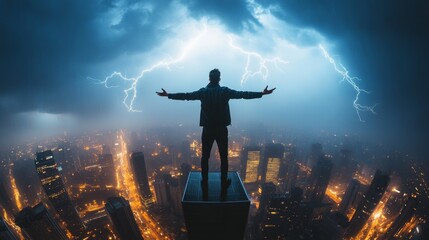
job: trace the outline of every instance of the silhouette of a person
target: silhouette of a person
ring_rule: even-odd
[[[162,92],[155,92],[160,96],[176,100],[201,100],[200,124],[203,128],[202,133],[202,156],[201,160],[202,176],[202,184],[207,186],[208,178],[208,162],[212,146],[215,140],[217,143],[221,161],[221,181],[222,189],[228,188],[231,182],[231,180],[227,178],[228,166],[228,131],[227,126],[231,124],[229,104],[229,99],[247,99],[260,98],[264,95],[270,94],[276,89],[274,88],[269,90],[268,86],[261,92],[236,91],[219,85],[220,79],[220,71],[217,69],[212,69],[209,74],[209,84],[205,87],[193,92],[183,93],[167,93],[162,87]]]

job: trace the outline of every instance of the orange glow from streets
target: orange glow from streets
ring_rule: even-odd
[[[390,193],[386,192],[383,196],[381,200],[373,212],[365,225],[362,229],[360,233],[353,239],[359,240],[363,239],[368,240],[376,239],[382,236],[389,228],[393,222],[395,218],[389,219],[384,215],[384,210],[386,206],[386,203],[390,197]]]
[[[121,130],[118,134],[120,152],[117,153],[117,159],[114,161],[115,165],[116,172],[118,184],[118,189],[121,195],[129,201],[135,217],[137,223],[139,227],[145,238],[150,237],[150,239],[169,239],[166,234],[162,232],[160,227],[155,224],[156,221],[151,218],[146,212],[142,203],[140,199],[140,194],[133,176],[133,173],[129,159],[129,155],[127,151],[127,147],[126,143],[124,139],[124,134]],[[147,227],[151,230],[146,231]],[[145,235],[150,234],[149,236]]]
[[[14,198],[16,206],[19,209],[17,210],[21,210],[22,208],[21,196],[19,191],[16,185],[15,178],[13,178],[12,170],[10,167],[9,172],[9,177]]]

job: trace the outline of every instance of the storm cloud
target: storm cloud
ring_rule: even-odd
[[[357,133],[362,130],[369,132],[375,129],[381,139],[395,139],[399,143],[407,140],[418,149],[423,149],[421,142],[429,137],[429,128],[426,123],[429,116],[429,85],[426,77],[428,66],[426,59],[429,54],[429,16],[429,4],[425,1],[373,1],[369,2],[332,0],[316,1],[276,1],[272,0],[236,1],[195,0],[189,1],[147,1],[44,1],[40,2],[22,1],[0,1],[0,73],[1,79],[0,100],[1,130],[4,134],[3,144],[8,136],[21,135],[44,124],[35,124],[31,113],[54,115],[58,122],[76,121],[81,127],[112,116],[128,114],[118,99],[123,98],[123,91],[108,91],[91,79],[104,77],[114,71],[121,71],[127,63],[120,59],[150,55],[153,51],[180,34],[179,26],[185,21],[200,21],[205,19],[217,22],[232,34],[250,36],[266,35],[268,40],[257,47],[270,49],[269,41],[282,36],[291,44],[304,49],[316,47],[320,39],[332,44],[335,54],[354,76],[360,76],[364,88],[373,91],[366,103],[378,103],[377,110],[378,114],[356,128]],[[267,15],[281,22],[277,36],[263,30],[267,27],[262,17]],[[151,94],[160,87],[152,82],[148,87]],[[308,124],[317,127],[318,122],[308,120]]]

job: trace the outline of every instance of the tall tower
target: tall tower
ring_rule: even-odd
[[[256,183],[258,180],[260,162],[261,158],[261,154],[260,147],[255,146],[253,147],[245,147],[242,152],[241,155],[241,175],[245,184],[248,183]]]
[[[101,182],[108,186],[112,187],[115,186],[116,182],[116,176],[113,158],[112,154],[111,154],[109,146],[103,144],[103,148],[102,153],[99,157],[99,163],[102,168]]]
[[[278,181],[280,170],[281,165],[283,160],[284,146],[281,144],[267,144],[265,147],[264,153],[263,164],[261,168],[262,172],[262,181],[263,183],[268,182],[272,182],[276,184]]]
[[[146,167],[145,162],[144,156],[142,152],[134,152],[131,156],[131,162],[135,178],[138,184],[142,200],[146,207],[148,207],[153,203],[152,200],[152,195],[149,186],[147,171]]]
[[[33,207],[27,207],[23,209],[16,215],[15,220],[16,224],[21,227],[24,233],[29,237],[34,240],[68,240],[64,232],[53,218],[49,213],[43,203],[40,203]]]
[[[388,186],[390,179],[389,175],[383,173],[379,170],[377,170],[373,179],[367,191],[363,196],[361,201],[357,207],[356,211],[352,218],[350,222],[350,226],[348,228],[346,232],[346,237],[350,238],[356,236],[360,231],[363,227],[373,212],[383,195]]]
[[[361,186],[360,182],[356,179],[352,179],[347,188],[345,193],[339,206],[339,212],[346,216],[348,215],[348,212],[351,206],[353,206],[357,205],[356,202],[358,199],[358,194],[360,190],[361,192]]]
[[[46,151],[37,153],[35,161],[35,166],[42,184],[44,190],[50,202],[57,212],[62,220],[66,223],[67,227],[71,233],[75,236],[79,235],[83,229],[83,225],[77,212],[71,201],[71,200],[66,190],[62,179],[59,173],[52,151],[50,150]]]
[[[110,197],[105,205],[105,207],[113,224],[121,239],[132,240],[143,240],[143,238],[136,222],[132,211],[129,202],[125,198],[118,196],[120,197]]]
[[[316,165],[318,160],[323,154],[323,149],[321,144],[319,143],[314,143],[311,145],[310,152],[310,153],[307,160],[307,166],[311,168],[312,168]]]
[[[323,199],[330,179],[331,173],[333,166],[332,160],[324,156],[321,156],[317,162],[316,166],[313,169],[310,178],[310,188],[311,188],[309,197],[311,202],[316,203],[321,203]]]

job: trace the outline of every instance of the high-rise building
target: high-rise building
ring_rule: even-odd
[[[30,239],[37,240],[65,240],[69,239],[52,216],[51,216],[46,208],[42,202],[33,207],[27,207],[23,209],[17,214],[15,218],[15,222],[23,231],[24,235],[27,235]]]
[[[317,162],[316,166],[312,169],[312,173],[311,174],[309,183],[310,187],[310,193],[309,197],[310,201],[314,203],[314,204],[321,203],[325,195],[326,190],[329,183],[330,178],[332,169],[333,167],[332,161],[328,157],[322,156],[321,156]]]
[[[125,198],[118,196],[120,197],[110,197],[105,205],[107,211],[110,219],[120,238],[120,239],[133,240],[143,240],[143,238],[136,222],[132,211],[129,202]]]
[[[351,206],[357,206],[358,194],[361,188],[361,186],[360,182],[356,179],[352,179],[347,188],[345,193],[339,206],[338,212],[346,216],[348,215],[348,212]]]
[[[311,168],[312,168],[316,165],[318,160],[323,154],[323,149],[321,144],[319,143],[313,143],[310,148],[310,153],[307,159],[307,166]]]
[[[264,150],[264,154],[263,163],[261,167],[262,172],[261,174],[262,178],[262,182],[272,182],[276,184],[278,183],[279,178],[280,168],[282,164],[283,159],[284,147],[282,144],[267,144]]]
[[[384,173],[379,170],[377,170],[371,183],[368,189],[362,198],[362,199],[357,207],[356,211],[351,220],[350,225],[346,231],[346,237],[348,238],[356,236],[361,230],[371,215],[384,194],[384,193],[388,186],[390,179],[389,175]]]
[[[261,226],[262,234],[262,239],[285,239],[285,232],[283,231],[285,223],[285,219],[286,217],[285,213],[287,198],[285,195],[281,194],[282,195],[274,195],[269,202],[266,214]]]
[[[142,201],[146,207],[148,207],[153,203],[152,199],[152,195],[149,186],[147,171],[145,163],[145,159],[143,153],[141,152],[134,152],[131,156],[131,163],[136,181],[137,181],[139,190],[140,192]]]
[[[260,162],[261,158],[261,154],[260,147],[255,146],[253,147],[245,147],[242,152],[241,155],[241,176],[243,179],[244,184],[248,183],[255,183],[258,181],[259,171]]]
[[[250,205],[250,201],[238,174],[235,172],[228,172],[228,178],[231,179],[231,184],[225,193],[221,186],[220,172],[209,172],[206,198],[204,196],[204,191],[201,186],[201,172],[191,172],[183,195],[182,204],[184,217],[187,229],[188,236],[190,240],[220,240],[218,239],[227,240],[243,239],[246,227],[249,209]]]
[[[1,216],[0,218],[0,239],[3,240],[18,240],[17,236],[16,236],[6,222]]]
[[[156,201],[157,205],[162,205],[160,206],[168,207],[169,205],[169,200],[168,195],[169,190],[167,188],[167,174],[159,174],[157,175],[156,175],[154,183],[153,181],[153,186],[155,190],[156,197]]]
[[[385,240],[393,239],[393,238],[409,220],[413,217],[415,212],[416,212],[416,207],[418,206],[419,202],[416,196],[414,195],[410,195],[407,201],[403,207],[399,215],[392,224],[384,235],[382,239]]]
[[[78,214],[74,206],[73,205],[64,185],[63,181],[59,173],[58,168],[51,150],[46,151],[37,153],[35,161],[35,166],[42,184],[44,190],[50,202],[60,217],[66,224],[68,229],[74,236],[78,236],[80,234],[84,227]]]
[[[116,185],[116,176],[114,164],[113,159],[113,157],[108,147],[103,146],[103,152],[99,157],[99,165],[101,168],[101,176],[100,182],[104,184],[104,185],[108,187],[112,187]]]

